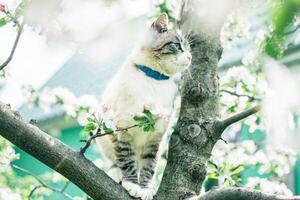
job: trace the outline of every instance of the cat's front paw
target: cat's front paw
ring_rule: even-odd
[[[137,184],[128,181],[124,181],[123,183],[122,181],[122,186],[128,191],[130,195],[137,198],[141,198],[143,200],[152,200],[154,195],[155,195],[155,190],[152,188],[142,188]]]
[[[113,179],[115,182],[120,183],[122,179],[122,173],[120,168],[116,167],[111,167],[113,168],[109,169],[107,173],[109,177]]]
[[[140,198],[143,200],[152,200],[154,195],[155,195],[155,190],[152,188],[143,188],[141,189],[142,191]]]
[[[134,183],[127,181],[123,181],[122,184],[123,187],[128,191],[131,196],[136,197],[141,197],[142,190],[140,186]]]

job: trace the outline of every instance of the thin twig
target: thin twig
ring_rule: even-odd
[[[70,183],[70,181],[67,181],[64,186],[61,190],[63,192],[66,190]]]
[[[33,196],[35,191],[41,188],[46,188],[52,190],[54,192],[62,194],[65,197],[71,200],[74,199],[69,194],[65,193],[65,191],[69,183],[67,182],[65,186],[62,189],[60,188],[53,187],[44,182],[42,179],[28,170],[25,169],[11,163],[9,164],[4,163],[0,163],[0,164],[4,165],[8,165],[15,169],[20,171],[34,178],[38,181],[40,185],[38,185],[33,188],[28,196],[28,199],[30,200],[32,196]]]
[[[19,42],[20,37],[23,30],[24,24],[24,22],[20,25],[17,23],[19,30],[18,28],[18,32],[14,43],[11,51],[9,56],[6,60],[5,62],[0,65],[0,70],[4,69],[4,67],[5,67],[9,64],[12,59],[15,52],[17,46]]]
[[[224,89],[220,90],[220,92],[224,92],[237,97],[246,97],[251,101],[261,101],[262,99],[255,97],[245,94],[239,94],[235,92]]]
[[[114,134],[112,133],[116,132],[129,131],[127,130],[131,129],[139,126],[137,125],[133,125],[131,126],[130,126],[126,128],[121,128],[114,131],[107,132],[105,133],[99,133],[100,131],[100,129],[98,129],[96,134],[93,135],[86,140],[81,140],[81,142],[86,142],[85,146],[80,149],[80,153],[83,155],[89,147],[94,139],[100,137],[107,135]]]
[[[182,19],[184,14],[184,10],[186,6],[187,2],[187,0],[183,0],[181,3],[179,11],[179,16],[176,24],[179,25],[182,23]]]
[[[28,194],[28,199],[31,200],[36,190],[37,191],[39,189],[45,187],[42,185],[38,185],[36,186],[31,190],[29,196]]]

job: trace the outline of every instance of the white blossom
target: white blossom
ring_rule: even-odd
[[[86,118],[93,113],[94,113],[99,109],[98,107],[99,103],[96,97],[92,95],[83,95],[77,98],[69,89],[62,87],[57,87],[52,89],[48,88],[45,89],[41,92],[39,94],[35,93],[33,94],[35,98],[30,100],[28,103],[34,103],[34,101],[38,101],[39,107],[46,112],[50,112],[52,106],[56,105],[60,105],[64,112],[68,115],[73,117],[77,119],[78,123],[81,125],[86,125],[87,123]]]
[[[89,113],[85,112],[80,112],[77,117],[77,119],[78,123],[82,126],[84,126],[88,123],[87,118],[91,115]]]
[[[107,128],[111,129],[115,132],[117,129],[117,128],[113,120],[113,118],[114,114],[112,109],[110,108],[112,107],[107,106],[103,105],[105,106],[102,106],[103,111],[101,117],[101,118],[103,121],[103,122]]]
[[[98,101],[95,96],[91,95],[83,95],[79,97],[76,104],[78,105],[76,106],[85,107],[83,108],[87,107],[95,111],[98,109]]]
[[[10,189],[6,188],[1,188],[0,186],[0,200],[21,200],[21,196],[19,194],[13,193]]]
[[[279,195],[292,196],[293,194],[287,187],[284,183],[274,182],[276,181],[270,181],[265,178],[251,177],[249,177],[245,186],[252,189],[258,189],[266,193]]]

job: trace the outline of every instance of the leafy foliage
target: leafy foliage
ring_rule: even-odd
[[[163,1],[159,1],[156,5],[157,10],[158,8],[158,12],[156,13],[166,13],[168,16],[171,22],[172,20],[173,22],[175,21],[175,17],[173,15],[173,11],[167,0],[161,0]]]
[[[284,55],[283,54],[286,49],[286,43],[285,45],[286,37],[286,33],[288,28],[292,25],[294,21],[296,16],[299,15],[300,7],[300,2],[297,0],[286,0],[284,1],[275,1],[275,6],[274,6],[272,19],[274,28],[271,33],[266,39],[264,48],[266,53],[270,56],[276,59],[280,58]]]
[[[151,132],[155,131],[155,123],[157,120],[151,112],[150,110],[144,109],[142,115],[138,116],[134,116],[134,118],[133,118],[137,123],[138,126],[142,128],[145,132]]]

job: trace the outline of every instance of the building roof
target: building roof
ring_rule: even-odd
[[[81,54],[76,54],[59,69],[38,91],[42,91],[46,88],[54,88],[59,86],[67,88],[77,96],[88,94],[95,95],[99,98],[108,81],[113,75],[126,57],[129,52],[124,52],[123,55],[118,55],[114,60],[109,63],[92,63],[90,59],[85,56]],[[39,121],[43,121],[54,117],[63,115],[63,111],[58,106],[51,109],[51,112],[46,112],[39,108],[25,105],[24,105],[18,110],[23,118],[28,121],[34,119]]]

